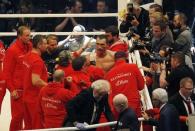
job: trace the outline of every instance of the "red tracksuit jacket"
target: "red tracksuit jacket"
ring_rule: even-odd
[[[40,75],[40,78],[46,82],[47,82],[48,76],[47,69],[44,63],[44,62],[38,54],[33,52],[29,52],[25,57],[24,60],[23,65],[24,63],[25,72],[23,72],[24,78],[24,84],[23,82],[24,89],[23,98],[25,102],[29,102],[33,103],[37,102],[38,97],[41,87],[34,87],[32,84],[32,73],[34,73]]]
[[[0,40],[0,114],[1,112],[1,107],[3,99],[5,95],[6,89],[5,81],[3,73],[3,61],[5,53],[5,48],[4,50],[3,42],[2,44]]]
[[[71,91],[64,88],[63,84],[55,82],[51,82],[53,83],[49,83],[48,86],[45,87],[41,89],[39,97],[38,106],[39,104],[38,109],[42,123],[43,127],[46,128],[53,128],[62,127],[62,125],[67,116],[67,112],[65,106],[69,100],[71,100],[75,95],[74,90],[77,88],[73,86],[71,87]]]
[[[140,99],[139,90],[142,90],[144,87],[144,79],[136,64],[129,64],[127,63],[123,60],[117,60],[113,68],[106,74],[105,79],[106,79],[110,82],[111,86],[110,101],[110,102],[112,106],[112,101],[114,96],[120,93],[124,94],[128,99],[129,105],[129,106],[135,110],[137,110],[138,107],[136,106],[140,105]],[[139,113],[141,113],[140,111]]]
[[[56,70],[59,69],[63,70],[65,74],[65,77],[70,76],[74,71],[72,67],[72,64],[70,64],[66,67],[62,67],[64,66],[57,65]]]
[[[29,45],[24,45],[22,42],[17,39],[7,50],[5,54],[4,63],[3,62],[4,68],[4,74],[6,82],[8,88],[11,92],[15,89],[23,89],[22,85],[23,77],[22,77],[24,72],[23,69],[23,59],[24,55],[31,51],[32,47],[32,43],[27,44]]]
[[[97,67],[93,65],[89,65],[91,66],[87,67],[87,72],[86,70],[87,73],[90,77],[91,82],[92,82],[99,79],[103,79],[105,74],[104,70],[101,68]]]
[[[109,50],[116,52],[119,51],[127,52],[128,50],[128,46],[126,42],[124,41],[119,40],[119,41],[116,42],[109,47]]]
[[[86,89],[90,87],[91,85],[90,76],[88,74],[81,71],[74,71],[71,75],[73,81],[73,85],[74,84],[77,86],[78,92],[83,91],[81,90]]]

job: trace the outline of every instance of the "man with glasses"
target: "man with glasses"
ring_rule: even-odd
[[[186,117],[190,114],[191,114],[195,113],[195,108],[194,97],[192,97],[193,95],[193,81],[190,77],[186,77],[182,79],[181,78],[180,84],[180,88],[179,92],[172,97],[170,98],[169,103],[173,104],[176,108],[178,111],[180,116],[186,116]],[[185,122],[180,122],[181,127],[182,131],[188,131],[188,127]]]

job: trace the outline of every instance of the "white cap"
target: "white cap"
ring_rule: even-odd
[[[77,25],[73,28],[73,32],[85,32],[85,27],[82,25],[79,24]]]

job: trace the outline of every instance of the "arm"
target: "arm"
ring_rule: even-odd
[[[127,33],[129,31],[129,27],[131,27],[131,23],[130,25],[129,23],[125,21],[121,21],[123,22],[121,23],[119,28],[121,33]]]
[[[139,72],[139,67],[138,69],[137,65],[134,65],[134,70],[137,80],[138,86],[138,90],[142,90],[144,87],[144,83],[145,85],[144,79],[140,71]]]
[[[73,17],[70,18],[73,25],[74,26],[78,25],[78,24],[75,19],[76,18],[71,18]]]
[[[78,121],[79,110],[83,107],[84,107],[85,103],[88,101],[89,97],[88,98],[89,94],[89,92],[88,94],[85,90],[81,92],[78,94],[78,95],[68,102],[67,107],[66,105],[68,115],[69,117],[70,122],[74,122]]]
[[[74,92],[67,89],[62,88],[60,91],[59,96],[61,96],[61,99],[66,102],[67,101],[71,100],[72,99],[73,99],[76,94],[75,92],[74,94]]]
[[[165,88],[168,84],[166,80],[166,70],[162,70],[159,78],[160,80],[159,79],[160,85],[161,88]]]
[[[41,79],[39,74],[32,73],[32,85],[38,87],[43,87],[47,85],[47,83]]]
[[[165,88],[168,84],[168,82],[166,80],[166,67],[165,63],[163,63],[159,66],[161,66],[161,73],[159,78],[160,86],[161,88]]]
[[[104,113],[108,121],[114,121],[114,118],[109,105],[108,102],[108,94],[105,98],[105,102],[106,100],[105,104],[105,108]]]
[[[35,62],[32,66],[32,85],[38,87],[43,87],[47,85],[47,83],[45,81],[41,79],[41,75],[44,69],[45,68],[46,68],[43,62],[39,61]]]
[[[3,71],[5,75],[5,79],[7,84],[7,86],[10,92],[12,92],[14,90],[13,79],[13,75],[16,63],[16,57],[15,59],[16,54],[15,54],[14,50],[12,50],[9,48],[6,52],[5,57],[3,63],[4,67],[4,71]]]
[[[56,32],[64,30],[62,29],[67,25],[69,18],[65,18],[60,24],[56,26],[55,30]]]

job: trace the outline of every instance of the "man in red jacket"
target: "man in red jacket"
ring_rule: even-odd
[[[2,41],[0,39],[0,114],[1,112],[1,108],[2,102],[6,92],[6,87],[5,84],[6,86],[4,77],[3,72],[3,60],[5,55],[5,51],[4,46]]]
[[[23,88],[22,84],[23,78],[23,74],[24,72],[22,66],[23,68],[23,64],[22,63],[24,55],[28,53],[32,48],[32,45],[30,41],[30,30],[29,28],[25,26],[22,26],[18,28],[17,34],[17,38],[15,42],[11,44],[11,45],[7,50],[5,54],[4,63],[3,62],[4,68],[4,72],[6,83],[11,95],[11,111],[12,117],[10,125],[10,131],[22,130],[23,112],[23,99],[22,101]]]
[[[71,100],[76,94],[76,88],[72,83],[70,89],[71,90],[65,89],[63,84],[64,82],[64,78],[65,74],[64,74],[63,70],[56,70],[53,75],[53,82],[49,83],[46,87],[42,88],[39,95],[39,99],[38,103],[39,107],[38,109],[41,122],[41,125],[43,125],[44,128],[53,128],[62,127],[62,125],[64,121],[67,117],[67,112],[65,106],[69,100]],[[42,128],[41,126],[39,127],[36,128]],[[71,82],[70,80],[69,82]]]
[[[121,93],[125,95],[128,99],[128,106],[132,108],[136,113],[138,117],[141,116],[141,108],[140,103],[141,99],[140,98],[139,91],[143,89],[144,87],[144,79],[136,64],[130,64],[126,63],[126,53],[124,52],[117,52],[115,55],[115,62],[116,60],[114,67],[106,74],[105,79],[109,81],[111,85],[110,101],[111,100],[113,100],[113,97],[118,94]],[[113,105],[112,106],[113,108]]]
[[[119,36],[119,32],[118,27],[112,25],[112,26],[107,27],[105,30],[107,36],[109,47],[108,49],[112,51],[117,51],[115,52],[119,51],[122,51],[127,52],[128,50],[128,46],[126,42],[122,40],[120,40]]]
[[[91,85],[90,76],[87,72],[87,65],[86,58],[82,56],[80,57],[75,58],[72,62],[72,66],[74,71],[70,76],[72,77],[73,81],[73,83],[77,86],[78,92],[79,92],[90,87]]]
[[[36,108],[38,100],[38,96],[41,88],[47,85],[47,81],[48,75],[46,67],[43,60],[41,58],[41,53],[45,52],[47,48],[47,41],[45,37],[41,35],[38,35],[34,36],[32,41],[33,43],[33,47],[32,51],[25,55],[23,63],[24,65],[25,72],[23,72],[24,78],[24,84],[23,82],[24,90],[23,96],[24,102],[24,117],[25,129],[33,129],[35,125],[37,112],[37,108]]]

